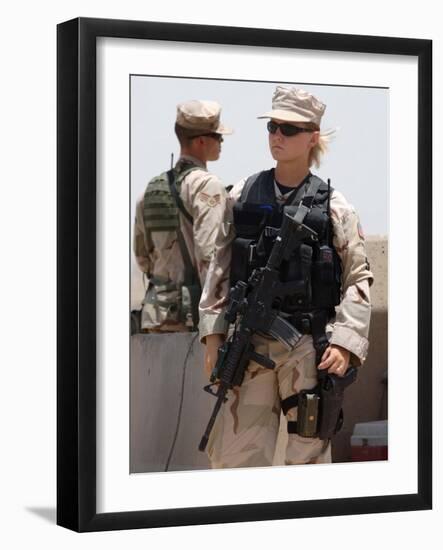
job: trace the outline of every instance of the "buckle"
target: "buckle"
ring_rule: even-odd
[[[302,317],[301,322],[301,330],[304,334],[308,334],[311,333],[311,323],[309,318],[307,317]]]

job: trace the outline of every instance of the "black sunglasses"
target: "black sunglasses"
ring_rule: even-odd
[[[199,137],[210,137],[220,142],[223,142],[223,137],[221,134],[213,133],[205,133],[207,134],[202,134],[195,136],[193,136],[193,139]]]
[[[303,128],[286,123],[277,123],[271,120],[267,124],[267,128],[269,133],[274,134],[278,131],[276,130],[279,129],[283,136],[289,137],[294,136],[300,133],[309,132],[313,132],[314,130],[306,128]]]

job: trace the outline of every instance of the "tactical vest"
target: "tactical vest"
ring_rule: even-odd
[[[163,173],[155,177],[149,182],[144,195],[143,212],[143,218],[145,227],[147,232],[162,231],[176,231],[179,226],[179,210],[170,189],[168,181],[167,172]],[[181,159],[176,165],[174,169],[176,186],[179,194],[183,179],[191,172],[201,167],[186,159]]]
[[[294,296],[286,297],[280,305],[280,310],[285,313],[310,312],[314,310],[326,310],[330,318],[334,313],[334,307],[340,303],[341,293],[341,269],[340,260],[332,244],[332,228],[328,208],[328,185],[317,177],[310,173],[305,180],[290,196],[284,205],[279,205],[276,199],[274,183],[274,169],[258,173],[247,180],[239,200],[234,206],[234,222],[236,234],[232,250],[231,287],[239,280],[247,281],[254,268],[265,266],[279,229],[282,223],[284,206],[304,204],[310,208],[303,223],[318,234],[318,241],[307,240],[302,241],[289,258],[282,263],[280,273],[281,282],[298,281],[300,290]],[[306,192],[313,181],[317,187],[315,195],[307,197]]]

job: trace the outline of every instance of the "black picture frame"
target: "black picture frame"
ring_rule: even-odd
[[[117,20],[79,18],[57,25],[57,141],[57,317],[57,524],[78,531],[93,531],[327,516],[431,509],[432,502],[432,201],[432,44],[430,40],[213,26]],[[97,37],[107,37],[190,42],[345,52],[389,54],[415,56],[418,61],[418,313],[418,490],[416,494],[220,506],[158,510],[122,511],[117,513],[97,513],[96,508],[96,325],[97,321],[96,302],[96,43]]]

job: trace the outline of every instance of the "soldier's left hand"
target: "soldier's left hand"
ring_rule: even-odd
[[[321,363],[318,365],[318,369],[322,370],[327,369],[329,373],[334,374],[341,377],[344,376],[349,366],[350,356],[350,352],[344,348],[340,346],[336,345],[330,345],[325,351],[321,359]]]

